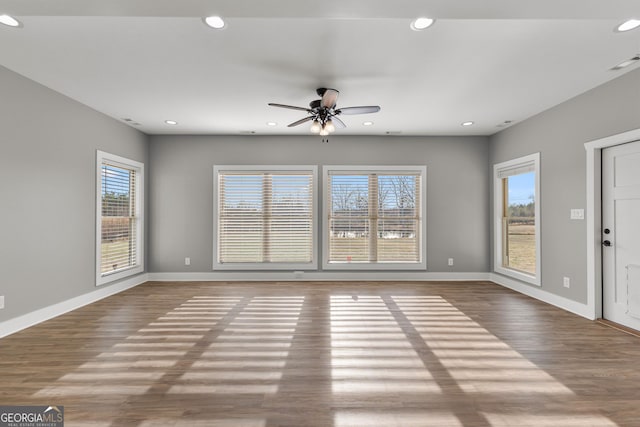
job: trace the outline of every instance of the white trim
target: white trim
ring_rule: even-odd
[[[180,272],[149,273],[149,281],[262,281],[383,281],[490,281],[490,273],[484,272],[453,273],[445,272],[406,272],[388,271],[384,272],[376,271],[367,272],[357,271],[321,271],[300,273],[295,271],[281,272],[268,271],[264,272],[248,271],[244,272],[202,272],[198,273]]]
[[[502,275],[509,276],[515,279],[541,287],[541,236],[540,227],[541,221],[540,208],[541,202],[540,179],[540,152],[496,164],[493,166],[494,198],[494,212],[493,216],[494,226],[494,271]],[[534,199],[535,205],[535,229],[536,251],[536,271],[535,276],[526,273],[503,267],[502,264],[502,220],[501,213],[503,210],[503,194],[501,172],[507,170],[513,170],[533,164],[535,175],[535,195]]]
[[[100,288],[91,292],[70,299],[2,322],[0,322],[0,338],[13,334],[27,328],[74,310],[147,282],[148,278],[146,273],[125,280],[116,284]]]
[[[427,238],[426,234],[427,208],[427,165],[399,165],[395,166],[385,165],[323,165],[322,222],[322,270],[384,270],[405,271],[418,270],[423,272],[427,270]],[[328,178],[331,171],[362,173],[374,173],[378,171],[388,173],[396,172],[400,173],[419,172],[421,180],[420,187],[421,191],[420,198],[420,225],[419,234],[421,239],[420,246],[420,263],[371,263],[365,262],[355,263],[329,263],[329,240],[328,242],[330,207],[328,188]],[[416,273],[424,275],[426,273]]]
[[[511,278],[495,273],[490,273],[490,280],[497,284],[525,295],[573,313],[591,320],[595,319],[587,304],[580,303],[555,294],[551,293],[540,288],[525,284]]]
[[[317,194],[318,182],[317,184],[318,168],[316,165],[214,165],[213,168],[213,241],[213,249],[212,270],[306,270],[315,270],[317,267],[317,201],[318,197]],[[312,204],[312,262],[306,263],[218,263],[218,231],[217,227],[218,223],[218,173],[226,171],[269,172],[272,171],[282,172],[291,171],[304,171],[311,172],[313,177],[312,196],[311,200]]]
[[[602,249],[600,244],[602,187],[601,182],[601,157],[602,149],[635,141],[640,139],[640,128],[584,143],[586,154],[586,204],[587,238],[586,246],[587,254],[587,307],[591,317],[596,318],[602,317]]]
[[[96,229],[95,251],[96,261],[95,267],[96,281],[96,287],[109,283],[124,279],[142,273],[144,269],[144,231],[145,227],[144,208],[144,165],[143,163],[116,155],[97,150],[96,155]],[[103,275],[101,271],[101,246],[102,236],[101,232],[102,210],[102,200],[101,196],[102,188],[102,176],[101,172],[102,166],[105,161],[109,163],[123,168],[135,170],[136,174],[135,183],[136,187],[135,196],[136,217],[138,218],[138,223],[136,239],[136,265],[116,272]]]

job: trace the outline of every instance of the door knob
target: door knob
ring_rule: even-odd
[[[603,243],[604,246],[609,247],[611,246],[611,242],[608,240],[604,240]]]

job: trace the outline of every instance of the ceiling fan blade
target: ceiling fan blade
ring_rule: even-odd
[[[321,106],[330,109],[334,108],[336,104],[339,93],[340,92],[334,89],[326,89],[323,95],[322,96],[321,102]]]
[[[344,122],[334,115],[334,116],[331,117],[332,122],[333,122],[335,127],[338,128],[346,128],[346,124]]]
[[[304,123],[310,121],[314,119],[314,116],[309,116],[292,123],[287,126],[290,127],[294,127]]]
[[[311,112],[312,111],[308,108],[294,106],[282,104],[274,103],[270,103],[267,105],[271,106],[283,108],[298,110],[309,112]]]
[[[380,111],[380,106],[357,106],[355,107],[349,107],[343,108],[336,110],[336,114],[344,114],[349,115],[360,114],[375,113]]]

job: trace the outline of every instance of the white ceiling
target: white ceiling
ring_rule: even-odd
[[[439,0],[327,0],[320,2],[273,0],[135,0],[0,0],[0,14],[7,13],[22,21],[21,29],[0,25],[0,64],[116,119],[130,118],[141,125],[131,125],[149,134],[258,134],[309,135],[308,123],[292,129],[285,126],[305,116],[305,112],[268,107],[268,101],[305,107],[314,99],[317,86],[339,89],[338,107],[381,105],[380,113],[341,117],[348,127],[337,132],[348,135],[383,135],[389,132],[405,135],[491,135],[507,120],[517,123],[639,66],[612,72],[610,68],[640,52],[640,28],[626,33],[614,33],[613,28],[626,19],[640,16],[639,0]],[[436,25],[422,32],[411,31],[409,24],[417,15],[437,18]],[[221,31],[204,26],[202,16],[223,15],[228,25]],[[176,127],[164,123],[167,118],[180,122]],[[463,128],[461,122],[472,120],[476,125]],[[361,125],[367,119],[375,123],[371,127]],[[270,121],[279,123],[273,128],[265,124]]]

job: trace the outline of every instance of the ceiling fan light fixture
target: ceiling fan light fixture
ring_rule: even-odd
[[[421,31],[431,26],[435,23],[435,19],[424,17],[420,17],[416,19],[410,24],[411,29],[415,31]]]
[[[624,32],[632,30],[636,28],[640,27],[640,20],[638,19],[630,19],[617,26],[615,30],[617,32]]]
[[[330,133],[331,133],[335,132],[336,128],[331,119],[329,119],[325,124],[324,128]]]
[[[0,23],[11,27],[18,27],[20,26],[20,22],[11,16],[5,14],[1,14],[0,17]]]
[[[342,129],[347,127],[345,123],[338,117],[343,114],[345,115],[366,114],[379,112],[381,107],[376,105],[360,106],[356,106],[337,109],[336,104],[339,92],[335,89],[319,88],[315,92],[322,98],[311,101],[308,108],[276,103],[267,103],[270,106],[307,112],[306,116],[288,125],[289,128],[294,127],[310,122],[312,123],[309,129],[311,133],[318,134],[322,136],[326,136],[334,132],[338,129]]]
[[[204,18],[204,22],[210,27],[216,29],[221,29],[225,27],[226,25],[224,20],[219,16],[211,16]]]
[[[314,120],[310,128],[310,130],[311,132],[316,134],[321,132],[322,128],[318,120]]]

